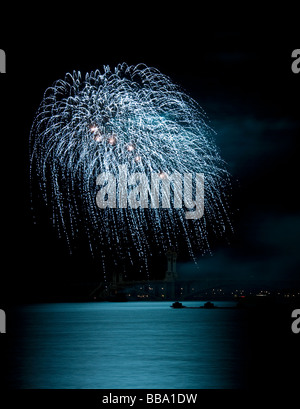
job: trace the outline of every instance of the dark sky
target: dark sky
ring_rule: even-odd
[[[32,121],[45,89],[68,72],[75,70],[90,71],[107,64],[113,66],[120,62],[131,64],[144,63],[157,68],[178,84],[203,107],[209,118],[211,127],[216,131],[215,140],[233,178],[233,195],[232,206],[234,234],[228,235],[228,240],[214,243],[211,256],[199,257],[199,272],[195,272],[194,265],[179,257],[179,270],[191,278],[198,274],[232,277],[237,280],[251,277],[258,280],[262,278],[269,281],[299,279],[299,251],[300,211],[298,195],[298,140],[300,127],[299,108],[300,76],[291,72],[291,53],[298,45],[293,31],[283,33],[271,28],[261,32],[201,30],[193,23],[180,31],[174,21],[165,26],[162,18],[157,23],[157,28],[149,25],[130,26],[126,29],[121,25],[113,31],[108,21],[98,29],[82,35],[75,28],[58,35],[41,25],[23,38],[11,39],[1,46],[7,52],[7,75],[0,77],[0,85],[3,98],[1,107],[6,133],[2,148],[8,162],[2,162],[3,195],[2,200],[4,205],[3,220],[5,242],[4,258],[8,260],[10,283],[18,292],[24,286],[37,290],[51,281],[87,277],[91,269],[98,269],[85,246],[71,257],[63,240],[59,240],[50,223],[42,218],[34,226],[30,209],[28,174],[29,157],[28,150],[28,138]]]

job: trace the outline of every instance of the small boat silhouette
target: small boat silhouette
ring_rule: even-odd
[[[187,308],[181,304],[183,303],[181,303],[177,301],[175,302],[171,305],[171,308],[178,308],[176,309],[183,308]]]
[[[204,308],[208,309],[215,308],[215,305],[211,302],[209,301],[205,303],[203,307]]]

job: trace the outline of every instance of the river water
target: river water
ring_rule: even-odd
[[[11,345],[10,352],[12,363],[8,379],[12,388],[44,388],[67,389],[71,388],[98,389],[177,389],[238,388],[243,387],[246,368],[242,327],[244,311],[236,309],[170,309],[171,302],[126,302],[122,303],[106,302],[96,303],[54,303],[20,306],[16,314],[18,324],[10,328]],[[227,307],[235,304],[228,302],[215,302],[216,306]],[[204,305],[199,302],[183,302],[188,307]]]

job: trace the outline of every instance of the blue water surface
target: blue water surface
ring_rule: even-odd
[[[122,303],[106,302],[96,303],[55,303],[19,306],[18,316],[21,323],[12,329],[13,345],[11,353],[13,357],[13,364],[9,378],[11,388],[44,388],[67,389],[71,388],[98,389],[177,389],[238,388],[243,387],[243,375],[244,369],[240,325],[243,319],[243,311],[236,309],[170,309],[171,302],[126,302]],[[200,302],[183,302],[188,307],[204,305]],[[217,301],[216,306],[229,306],[235,304]]]

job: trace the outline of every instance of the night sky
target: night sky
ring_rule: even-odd
[[[65,14],[50,2],[41,6],[24,4],[26,13],[18,6],[8,15],[3,9],[0,30],[0,49],[6,50],[7,74],[0,74],[1,150],[1,208],[2,258],[0,296],[0,306],[7,314],[7,338],[1,337],[0,353],[1,369],[7,378],[5,360],[14,345],[22,352],[24,338],[31,341],[24,329],[21,315],[14,315],[14,305],[20,302],[48,302],[56,294],[67,301],[75,283],[82,293],[103,279],[100,262],[90,254],[88,243],[80,236],[71,256],[64,237],[59,239],[43,203],[31,212],[29,173],[29,135],[34,116],[46,89],[68,72],[79,70],[83,73],[124,62],[128,65],[142,63],[156,68],[169,77],[201,105],[209,119],[209,124],[215,132],[215,141],[232,177],[230,212],[233,229],[221,238],[211,238],[211,255],[197,255],[198,269],[183,251],[178,253],[178,269],[181,279],[214,279],[222,285],[227,279],[241,288],[250,285],[272,288],[300,289],[300,263],[299,240],[300,225],[299,184],[299,149],[300,121],[299,112],[300,74],[292,73],[292,51],[299,48],[299,15],[291,8],[284,14],[284,5],[268,7],[266,17],[251,4],[224,14],[215,3],[213,14],[207,15],[201,5],[169,3],[164,10],[160,3],[112,3],[112,9],[102,2],[95,6],[84,4],[68,6]],[[251,394],[255,403],[262,402],[262,395],[254,392],[268,387],[267,400],[286,386],[290,393],[299,389],[299,380],[295,371],[299,366],[299,336],[291,332],[291,306],[275,308],[243,310],[245,320],[237,330],[241,337],[242,362],[247,362],[245,372],[249,379]],[[166,259],[163,254],[153,258],[150,273],[155,278],[162,278],[166,270]],[[43,322],[35,331],[49,330],[46,315],[41,315]],[[21,367],[17,357],[11,368]],[[219,322],[211,321],[211,328],[218,328]],[[177,314],[166,301],[166,309]],[[72,344],[65,343],[66,351]],[[18,343],[15,334],[21,334]],[[237,23],[233,26],[229,16]],[[221,16],[223,28],[218,23]],[[293,14],[298,21],[293,23]]]
[[[89,253],[88,245],[83,241],[73,255],[69,255],[65,240],[59,239],[41,207],[35,226],[30,208],[29,181],[29,135],[31,124],[45,89],[68,72],[75,70],[86,72],[108,65],[112,67],[121,62],[132,64],[142,63],[155,67],[168,76],[200,104],[207,113],[211,127],[216,131],[215,140],[232,176],[233,186],[231,205],[233,229],[224,239],[212,241],[212,255],[199,258],[199,273],[184,255],[178,254],[179,271],[186,277],[205,276],[225,277],[240,280],[266,281],[270,284],[280,281],[299,281],[300,254],[298,249],[300,225],[300,211],[298,193],[299,181],[299,153],[297,141],[300,128],[299,107],[300,76],[291,72],[291,52],[300,45],[293,32],[283,34],[271,29],[261,32],[201,30],[193,24],[180,31],[175,21],[166,26],[159,20],[155,32],[151,25],[114,28],[114,36],[110,35],[108,21],[99,32],[93,30],[85,37],[75,30],[66,32],[62,35],[50,34],[46,25],[24,38],[12,39],[0,46],[7,52],[7,75],[0,78],[1,91],[6,95],[2,99],[1,111],[4,115],[6,136],[2,136],[2,183],[4,258],[10,291],[19,296],[26,290],[31,295],[56,283],[72,280],[101,280],[101,269]],[[155,269],[165,270],[165,259],[162,257],[153,262]]]

